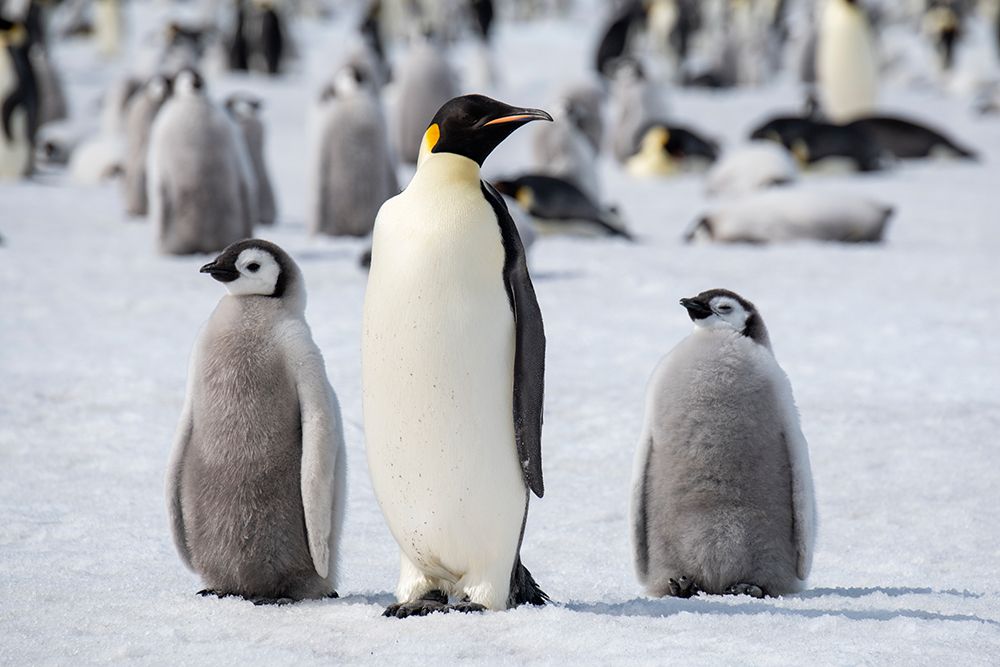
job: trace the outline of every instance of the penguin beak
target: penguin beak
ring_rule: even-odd
[[[216,280],[224,283],[236,280],[240,275],[236,268],[221,266],[214,261],[201,267],[199,273],[208,273]]]
[[[553,119],[550,114],[540,109],[520,108],[510,108],[505,110],[502,115],[489,119],[482,123],[482,127],[510,123],[515,123],[521,125],[532,121],[539,120],[552,121]]]
[[[706,318],[714,313],[711,308],[704,302],[695,298],[681,298],[680,305],[687,309],[690,318],[693,321]]]

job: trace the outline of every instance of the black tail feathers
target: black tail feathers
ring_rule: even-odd
[[[550,599],[546,593],[541,590],[531,574],[521,562],[519,555],[515,562],[512,574],[510,592],[508,600],[508,608],[513,608],[525,604],[530,604],[538,606],[546,604]]]

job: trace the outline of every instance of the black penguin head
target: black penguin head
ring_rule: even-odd
[[[680,304],[687,309],[689,316],[698,328],[735,331],[770,349],[768,333],[761,317],[753,304],[734,292],[724,289],[712,289],[701,293],[694,297],[680,299]]]
[[[449,153],[467,157],[481,166],[488,155],[516,129],[529,122],[536,120],[552,120],[551,116],[543,110],[514,107],[482,95],[464,95],[448,101],[438,110],[425,133],[421,147],[418,165],[431,153]]]
[[[247,239],[230,245],[213,261],[199,268],[201,273],[207,273],[220,282],[224,283],[229,293],[235,296],[263,296],[281,298],[295,280],[297,273],[294,263],[284,250],[272,243],[258,239]]]

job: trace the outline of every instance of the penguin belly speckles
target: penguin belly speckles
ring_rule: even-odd
[[[158,113],[151,132],[148,172],[148,192],[151,216],[156,225],[160,250],[171,255],[218,251],[236,241],[251,236],[253,224],[257,218],[256,187],[249,158],[239,130],[225,112],[206,96],[201,77],[191,70],[184,70],[175,79],[174,94]]]
[[[764,322],[752,304],[728,290],[712,290],[681,301],[696,326],[694,332],[675,347],[657,366],[647,390],[644,424],[636,459],[631,510],[635,566],[640,581],[651,595],[688,597],[701,591],[712,594],[782,595],[800,590],[811,568],[816,521],[808,448],[800,429],[789,381],[775,361]]]
[[[400,578],[396,591],[398,601],[384,615],[402,617],[441,611],[500,610],[526,603],[543,604],[547,598],[518,558],[530,491],[542,496],[541,429],[545,342],[542,322],[518,233],[499,195],[480,180],[480,166],[494,147],[527,121],[551,118],[538,110],[516,108],[476,94],[452,99],[437,112],[425,134],[416,175],[404,191],[383,205],[376,220],[363,323],[363,392],[368,462],[376,497],[401,552]]]
[[[335,596],[337,549],[344,511],[346,465],[341,420],[336,397],[327,379],[323,359],[304,318],[305,292],[300,270],[283,250],[266,241],[246,240],[228,247],[218,258],[200,269],[225,284],[229,293],[219,303],[198,338],[191,361],[186,401],[177,431],[167,477],[167,505],[175,544],[185,564],[202,576],[208,594],[241,596],[260,604]]]

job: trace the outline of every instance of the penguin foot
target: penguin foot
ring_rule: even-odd
[[[393,604],[388,606],[383,613],[383,617],[406,618],[412,616],[425,616],[431,613],[438,612],[447,613],[449,610],[447,594],[436,589],[425,594],[422,598],[410,602]]]
[[[294,603],[296,600],[286,597],[275,598],[265,597],[251,597],[246,599],[251,602],[256,606],[272,605],[281,606]]]
[[[766,596],[766,591],[761,587],[753,584],[741,583],[734,584],[726,588],[725,594],[730,595],[748,595],[755,598],[762,598]]]
[[[463,613],[477,613],[486,611],[486,607],[481,604],[472,602],[467,596],[459,602],[449,607],[450,610],[452,610]]]
[[[670,578],[668,581],[668,594],[674,597],[689,598],[697,594],[699,590],[697,585],[691,578],[682,575],[679,579]]]
[[[325,598],[330,599],[338,599],[339,595],[337,591],[332,591],[332,592],[325,596]]]
[[[215,589],[202,589],[195,594],[203,597],[214,596],[220,598],[227,597],[229,594],[223,591]]]

